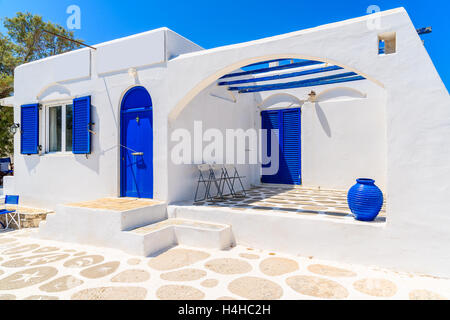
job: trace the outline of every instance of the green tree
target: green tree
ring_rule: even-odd
[[[74,39],[74,33],[57,24],[43,21],[42,16],[19,12],[12,18],[4,18],[4,26],[7,31],[7,35],[0,34],[0,99],[10,96],[13,92],[14,70],[16,66],[29,62],[76,49],[80,46],[73,42],[57,36],[44,32],[46,30],[66,37],[70,39]],[[13,124],[13,112],[12,108],[4,107],[0,106],[0,157],[12,155],[13,151],[13,137],[8,128]]]
[[[13,91],[13,74],[14,68],[18,63],[13,54],[13,43],[6,37],[0,34],[0,99],[6,97],[10,96]],[[9,156],[13,154],[13,136],[8,129],[13,123],[13,112],[12,108],[0,106],[0,157]]]

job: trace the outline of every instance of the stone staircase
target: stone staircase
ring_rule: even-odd
[[[155,224],[151,224],[128,231],[124,235],[130,243],[130,247],[133,248],[132,253],[140,255],[148,256],[172,246],[179,244],[189,245],[195,247],[221,249],[227,249],[233,245],[233,240],[230,226],[221,224],[206,223],[183,219],[169,219]]]
[[[79,204],[58,206],[54,214],[47,216],[47,220],[40,223],[38,235],[39,238],[121,249],[127,253],[145,256],[149,256],[176,245],[181,244],[197,247],[225,249],[235,245],[230,225],[200,222],[187,219],[168,219],[166,203],[150,202],[152,203],[144,203],[130,209],[119,206],[115,208],[109,205],[104,207],[100,206]],[[125,201],[121,197],[118,201]],[[114,201],[113,197],[108,201]]]

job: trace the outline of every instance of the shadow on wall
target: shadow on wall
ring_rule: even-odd
[[[332,136],[331,129],[329,123],[325,114],[319,103],[315,102],[314,105],[317,117],[320,123],[322,128],[328,137],[331,138]]]
[[[75,156],[76,161],[94,172],[99,173],[99,158],[102,153],[98,152],[94,152],[94,150],[99,150],[100,146],[99,140],[100,140],[99,134],[101,131],[98,113],[96,106],[92,105],[91,108],[91,116],[92,122],[96,124],[90,127],[93,133],[91,133],[91,154],[85,155],[84,154],[76,155]]]
[[[71,94],[70,90],[66,87],[62,85],[58,84],[51,84],[51,85],[46,88],[45,88],[37,95],[38,99],[42,100],[44,99],[48,100],[59,99],[70,98]]]
[[[115,123],[117,130],[121,130],[120,129],[117,117],[118,117],[117,113],[113,110],[115,109],[113,104],[108,86],[105,78],[103,78],[103,82],[105,87],[105,91],[109,104]],[[119,114],[120,116],[120,113]]]
[[[367,97],[367,95],[356,89],[347,87],[337,87],[324,90],[315,98],[319,101],[314,103],[314,105],[317,117],[323,129],[327,136],[331,138],[332,134],[330,126],[326,116],[322,108],[319,103],[319,102],[333,101],[338,101],[348,99],[362,99]]]
[[[113,99],[111,98],[111,94],[106,80],[106,76],[99,76],[103,80],[104,88],[105,92],[112,115],[115,122],[116,132],[120,132],[120,123],[119,123],[122,99],[125,94],[130,89],[130,85],[122,90],[118,106],[113,103]],[[135,69],[130,69],[128,73],[133,79],[133,86],[137,86],[141,85],[141,80],[140,82],[138,71]],[[114,73],[109,73],[108,76],[122,74],[124,71],[119,71]]]
[[[228,102],[232,103],[236,103],[237,101],[236,95],[227,90],[223,87],[214,87],[210,89],[209,95],[216,98],[222,99]]]
[[[360,91],[356,89],[347,87],[335,87],[337,88],[332,88],[322,91],[324,92],[319,93],[316,99],[321,102],[325,102],[325,101],[337,99],[342,100],[340,99],[357,98],[365,98],[368,96],[367,95]]]
[[[40,162],[40,156],[38,155],[24,155],[24,160],[27,167],[28,172],[30,172],[38,166]]]

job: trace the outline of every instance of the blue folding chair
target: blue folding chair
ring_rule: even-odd
[[[10,167],[11,165],[11,159],[9,158],[0,158],[0,173],[4,175],[7,175],[13,173],[13,172]]]
[[[18,209],[19,200],[19,196],[13,195],[6,195],[5,198],[5,208],[1,210],[0,211],[0,215],[5,215],[6,225],[4,228],[9,228],[10,223],[13,222],[16,224],[19,229],[20,229],[20,215]],[[16,210],[9,210],[7,209],[7,205],[16,205]]]

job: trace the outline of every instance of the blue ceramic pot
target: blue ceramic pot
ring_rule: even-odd
[[[356,219],[362,221],[373,221],[378,215],[382,208],[384,199],[381,191],[375,184],[375,180],[369,179],[357,179],[357,183],[349,190],[348,195],[348,202],[350,209],[355,216]]]

